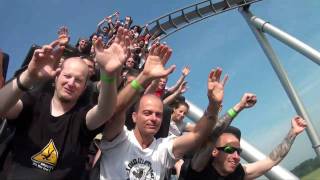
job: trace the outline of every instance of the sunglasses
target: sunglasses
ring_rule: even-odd
[[[240,155],[242,151],[242,149],[240,148],[238,148],[230,146],[226,146],[222,147],[215,147],[220,151],[222,151],[228,154],[232,154],[236,151],[238,155]]]

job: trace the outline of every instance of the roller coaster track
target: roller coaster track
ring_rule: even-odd
[[[149,33],[153,39],[158,38],[161,40],[180,30],[193,24],[201,21],[208,18],[222,13],[230,10],[249,5],[256,2],[260,1],[262,0],[224,0],[219,2],[215,2],[212,0],[208,0],[193,4],[183,8],[179,9],[150,21],[148,24]]]

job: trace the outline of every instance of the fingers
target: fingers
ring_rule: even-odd
[[[294,120],[296,124],[301,127],[307,127],[307,123],[306,122],[303,118],[299,116],[295,116],[293,119],[293,122]]]
[[[226,83],[229,78],[229,76],[227,75],[225,75],[222,81],[222,84],[224,87]]]
[[[165,52],[164,53],[162,57],[161,55],[161,58],[163,62],[163,64],[166,64],[170,58],[172,54],[172,49],[171,48],[167,48],[169,49]]]
[[[102,37],[98,37],[96,41],[95,42],[94,46],[95,50],[95,52],[102,51],[103,51],[104,47],[103,49]]]
[[[177,67],[175,65],[171,65],[168,69],[164,70],[163,76],[161,77],[165,77],[172,73],[175,69]]]
[[[123,27],[119,27],[117,31],[117,33],[115,37],[114,43],[115,43],[119,44],[121,37],[123,34],[124,27],[123,29]]]
[[[61,58],[61,57],[63,54],[64,50],[64,46],[60,46],[59,48],[54,50],[52,53],[52,55],[53,59],[57,60],[56,63],[58,63]]]
[[[211,82],[218,81],[219,83],[222,72],[222,70],[219,66],[217,69],[213,69],[210,71],[208,81]],[[224,82],[225,84],[228,78],[228,76],[225,76],[222,82],[222,85]]]
[[[214,77],[215,71],[215,69],[211,69],[211,70],[208,76],[208,82],[212,82]]]

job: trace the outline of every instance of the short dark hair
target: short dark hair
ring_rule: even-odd
[[[134,111],[137,112],[139,111],[141,101],[144,97],[148,96],[158,98],[162,103],[162,100],[157,96],[155,94],[147,93],[148,94],[143,94],[138,100],[134,106]]]
[[[233,126],[228,126],[227,128],[223,130],[221,134],[226,133],[230,133],[234,135],[236,138],[237,136],[237,138],[240,142],[241,137],[241,133],[240,129],[237,128]]]
[[[174,105],[174,107],[175,109],[180,107],[181,106],[186,106],[189,111],[189,106],[187,102],[183,101],[177,101]]]

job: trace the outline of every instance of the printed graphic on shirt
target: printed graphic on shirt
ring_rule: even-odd
[[[129,162],[126,168],[127,175],[127,179],[130,180],[154,180],[155,178],[154,171],[153,171],[151,162],[143,159],[141,158],[136,158],[138,159],[134,159]]]
[[[56,148],[52,139],[50,139],[49,143],[38,153],[32,156],[31,159],[33,163],[33,165],[45,171],[51,172],[53,170],[57,163],[58,157],[58,152]]]

